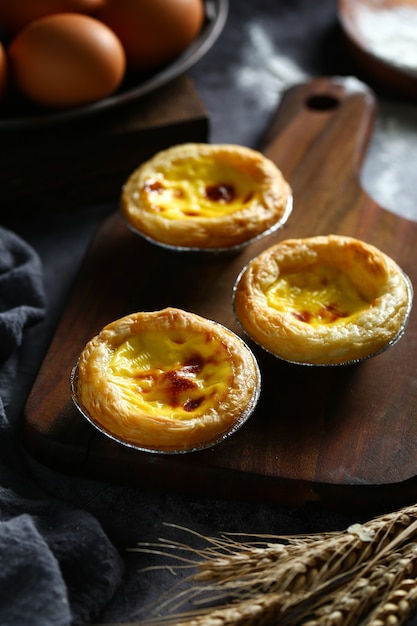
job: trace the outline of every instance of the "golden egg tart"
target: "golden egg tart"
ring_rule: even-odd
[[[150,452],[173,453],[195,451],[218,443],[238,429],[252,413],[260,394],[260,373],[256,360],[251,351],[240,338],[222,325],[192,313],[172,307],[158,311],[133,313],[110,323],[88,342],[82,351],[71,376],[72,396],[76,405],[88,420],[105,434],[117,441],[132,447]]]
[[[187,143],[174,146],[158,153],[132,173],[123,187],[121,198],[121,209],[129,227],[153,242],[169,248],[199,250],[229,250],[243,245],[278,228],[285,223],[292,209],[292,196],[291,191],[281,172],[273,162],[257,151],[243,146],[224,144]]]
[[[291,362],[318,365],[331,365],[351,363],[376,354],[397,341],[404,332],[412,304],[413,290],[408,278],[394,260],[375,247],[359,240],[344,236],[331,235],[285,240],[265,250],[249,262],[236,281],[233,294],[233,304],[236,316],[242,328],[255,342],[276,356]]]

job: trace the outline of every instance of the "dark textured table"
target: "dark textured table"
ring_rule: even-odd
[[[285,90],[314,76],[355,76],[367,82],[375,91],[379,107],[376,127],[362,171],[362,185],[378,203],[398,215],[417,221],[417,197],[414,178],[417,159],[417,124],[416,105],[376,84],[356,67],[346,52],[337,21],[335,0],[322,0],[318,3],[301,0],[276,1],[272,0],[230,0],[229,16],[223,33],[212,49],[188,72],[207,111],[210,123],[210,141],[237,143],[257,147]],[[172,584],[173,580],[168,571],[148,576],[137,573],[147,559],[138,553],[126,551],[140,541],[154,541],[161,535],[184,539],[184,535],[163,524],[177,524],[207,535],[228,531],[279,534],[343,529],[358,517],[355,511],[324,510],[313,505],[294,509],[285,506],[234,501],[232,492],[228,500],[215,500],[144,490],[75,478],[54,472],[33,459],[29,459],[31,470],[39,484],[49,493],[90,512],[96,517],[125,560],[126,572],[124,583],[101,617],[102,622],[132,622],[140,615],[142,606]],[[37,372],[90,239],[100,224],[116,207],[112,201],[64,210],[57,209],[53,214],[28,216],[7,219],[7,226],[31,244],[42,259],[48,304],[47,319],[26,332],[11,412],[18,417]]]

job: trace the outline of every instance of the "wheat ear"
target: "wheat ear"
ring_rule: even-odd
[[[207,550],[197,550],[196,573],[191,577],[192,585],[186,594],[195,601],[217,602],[215,608],[208,606],[158,622],[180,626],[259,626],[274,625],[301,626],[400,626],[417,607],[417,504],[392,513],[377,517],[364,524],[355,524],[343,532],[281,537],[256,537],[257,541],[238,541],[230,534],[209,542]],[[181,544],[174,544],[175,548],[186,548]]]

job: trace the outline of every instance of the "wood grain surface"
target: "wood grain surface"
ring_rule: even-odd
[[[28,451],[43,462],[61,470],[105,480],[170,489],[210,496],[301,504],[308,502],[361,509],[400,505],[415,500],[417,489],[417,315],[414,309],[405,335],[396,345],[377,357],[346,367],[306,367],[283,363],[250,343],[261,366],[263,381],[261,400],[253,416],[234,436],[212,449],[186,455],[168,456],[141,453],[111,441],[85,422],[70,402],[69,373],[85,343],[108,322],[136,310],[153,310],[170,305],[190,310],[222,323],[241,335],[232,311],[232,287],[241,268],[261,250],[281,239],[333,233],[350,235],[372,243],[393,257],[416,284],[417,277],[416,253],[417,225],[380,208],[360,187],[360,168],[372,131],[376,110],[373,94],[353,78],[318,78],[287,91],[260,147],[282,170],[293,188],[294,211],[283,229],[230,258],[205,261],[164,251],[142,240],[127,229],[118,213],[112,215],[101,225],[87,253],[67,305],[26,404],[21,433]]]

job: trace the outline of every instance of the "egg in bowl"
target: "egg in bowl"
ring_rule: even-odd
[[[292,198],[291,189],[280,171],[272,161],[257,151],[243,146],[224,144],[187,143],[174,146],[158,153],[139,167],[131,174],[123,187],[121,198],[121,209],[129,227],[155,243],[176,249],[207,250],[232,249],[246,244],[277,229],[285,223],[292,209]]]
[[[157,311],[133,313],[110,323],[86,344],[71,375],[72,398],[82,414],[103,433],[120,442],[141,450],[166,453],[195,451],[218,443],[238,429],[249,417],[254,409],[260,393],[260,372],[255,358],[250,350],[240,338],[222,325],[187,311],[170,307]]]
[[[276,356],[290,362],[317,365],[336,365],[354,362],[377,354],[397,341],[404,332],[412,305],[413,291],[410,280],[396,262],[376,247],[354,238],[334,235],[285,240],[265,250],[249,262],[237,279],[233,293],[233,305],[238,321],[246,333],[257,343]]]

